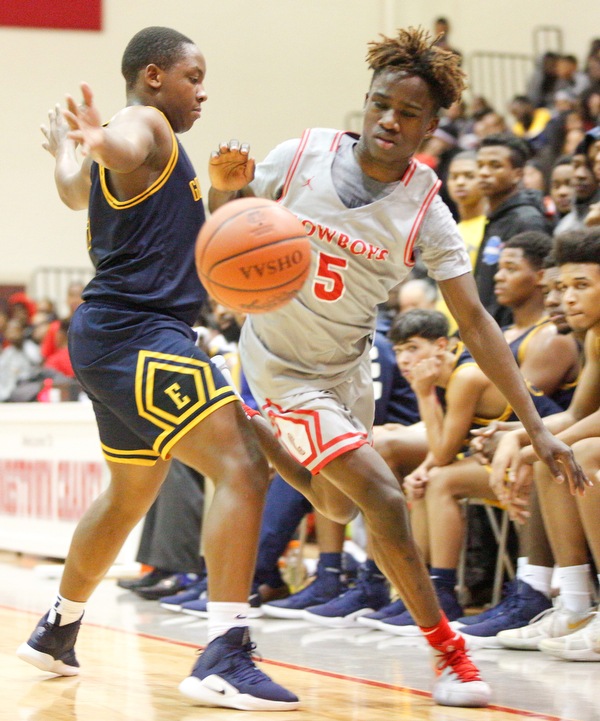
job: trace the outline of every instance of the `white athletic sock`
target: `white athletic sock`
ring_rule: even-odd
[[[529,564],[526,564],[523,571],[522,575],[520,576],[521,580],[525,582],[533,588],[543,594],[548,598],[550,598],[551,588],[551,582],[554,568],[550,567],[547,567]]]
[[[59,594],[58,594],[55,602],[49,613],[48,620],[50,623],[54,623],[57,614],[61,616],[59,625],[64,626],[77,621],[82,617],[86,604],[85,602],[75,602],[64,598]]]
[[[560,589],[560,596],[566,608],[575,613],[582,613],[591,607],[591,597],[589,581],[590,569],[589,564],[576,565],[578,566],[563,567],[559,569]]]
[[[241,603],[225,602],[207,602],[208,622],[208,641],[209,643],[219,636],[223,635],[230,629],[236,627],[244,627],[248,626],[248,614],[250,607],[248,602]]]
[[[523,580],[523,574],[528,563],[528,557],[517,557],[517,567],[516,578]]]

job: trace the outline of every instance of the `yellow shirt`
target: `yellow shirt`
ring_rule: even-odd
[[[534,112],[531,125],[527,131],[525,129],[522,123],[518,121],[513,125],[512,130],[514,134],[521,138],[532,139],[538,136],[544,129],[551,117],[550,111],[546,108],[537,108]]]
[[[458,228],[464,240],[466,249],[471,261],[472,268],[474,268],[478,251],[482,241],[487,218],[484,214],[469,220],[462,221],[458,223]],[[436,302],[436,309],[444,313],[448,319],[450,324],[450,334],[452,334],[457,330],[457,326],[442,297]]]

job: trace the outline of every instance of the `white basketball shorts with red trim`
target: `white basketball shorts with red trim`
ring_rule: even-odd
[[[318,473],[326,464],[341,454],[371,442],[371,432],[374,414],[373,384],[369,357],[345,380],[329,389],[312,388],[306,381],[300,382],[290,378],[290,383],[294,384],[293,391],[277,398],[268,395],[268,389],[264,389],[264,396],[253,387],[252,391],[264,415],[269,418],[277,435],[289,451],[297,460],[314,474]],[[281,376],[276,384],[281,388]]]

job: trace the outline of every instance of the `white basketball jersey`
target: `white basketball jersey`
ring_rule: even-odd
[[[249,316],[242,330],[241,347],[244,370],[250,382],[273,385],[278,374],[305,380],[314,379],[313,387],[325,388],[340,381],[368,354],[376,321],[377,305],[387,300],[389,291],[407,275],[414,264],[413,251],[422,221],[440,186],[440,182],[430,168],[413,159],[395,190],[387,196],[365,206],[349,209],[341,201],[333,184],[331,170],[334,157],[343,133],[327,129],[305,130],[286,177],[280,201],[301,220],[311,240],[312,254],[310,274],[299,295],[277,311]],[[459,260],[454,276],[467,272],[469,266],[460,264],[465,252],[458,233],[448,238],[449,249]],[[457,242],[461,247],[457,257]]]

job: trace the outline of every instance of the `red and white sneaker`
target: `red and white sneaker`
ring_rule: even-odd
[[[433,697],[437,704],[446,706],[467,707],[484,707],[488,705],[491,697],[491,690],[488,684],[481,679],[479,672],[471,660],[466,650],[464,638],[456,633],[453,638],[431,649],[432,653],[433,666],[437,676],[433,690]]]

